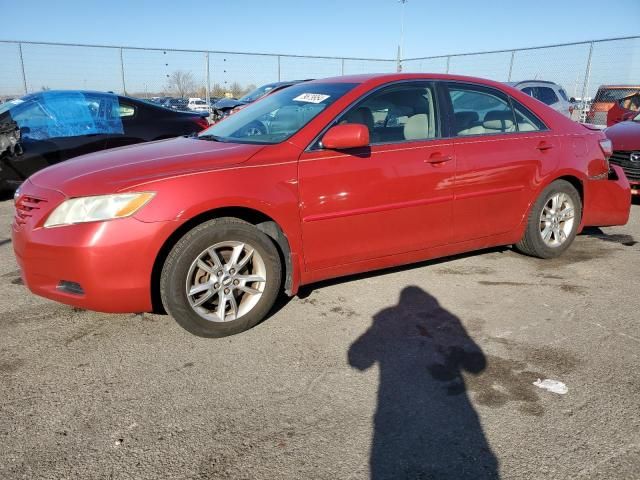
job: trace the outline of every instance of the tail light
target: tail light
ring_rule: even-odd
[[[210,126],[208,120],[204,118],[200,117],[201,118],[196,119],[196,123],[203,129],[205,129],[209,127]]]
[[[612,156],[613,152],[613,148],[611,140],[607,139],[600,139],[599,142],[600,147],[607,161]]]
[[[601,175],[605,176],[609,174],[610,168],[609,159],[613,153],[613,146],[611,140],[607,139],[600,139],[599,142],[600,147],[604,156],[604,160],[603,169]]]

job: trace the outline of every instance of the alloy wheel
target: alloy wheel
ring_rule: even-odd
[[[204,250],[192,263],[187,274],[186,285],[186,293],[190,306],[198,315],[206,320],[214,322],[229,322],[241,317],[251,311],[259,301],[265,289],[267,278],[264,260],[256,249],[247,243],[235,241],[224,241],[216,244]]]
[[[559,247],[565,242],[573,230],[575,219],[575,206],[570,196],[562,192],[556,192],[548,199],[543,208],[540,217],[540,223],[539,228],[542,239],[547,246],[552,247]]]

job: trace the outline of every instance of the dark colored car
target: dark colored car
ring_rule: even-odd
[[[48,91],[32,94],[0,105],[0,125],[11,125],[18,130],[19,146],[12,154],[3,154],[0,158],[0,188],[14,188],[35,172],[50,165],[81,155],[101,150],[155,140],[193,134],[208,126],[208,122],[198,114],[173,112],[145,101],[108,93],[84,91]]]
[[[188,112],[192,112],[188,107],[188,100],[183,98],[170,98],[163,103],[162,102],[162,106],[169,109],[174,110]]]
[[[636,112],[636,116],[630,120],[618,123],[604,130],[607,137],[612,141],[613,147],[613,153],[610,159],[610,163],[621,167],[624,171],[631,185],[631,192],[635,195],[640,195],[640,113]]]
[[[214,121],[218,121],[231,113],[236,108],[245,106],[267,95],[287,87],[303,82],[309,81],[309,79],[304,80],[298,80],[278,82],[263,85],[248,93],[239,99],[229,98],[223,98],[213,104],[213,117]]]
[[[600,130],[590,130],[516,89],[488,80],[450,75],[424,74],[388,74],[338,77],[291,86],[257,101],[194,137],[184,137],[97,153],[38,172],[20,187],[12,230],[12,243],[25,285],[38,295],[82,308],[108,312],[144,312],[164,308],[186,329],[198,335],[216,337],[242,332],[266,317],[282,289],[294,296],[301,284],[506,244],[534,257],[551,258],[561,255],[585,226],[625,225],[630,214],[630,186],[621,167],[608,164],[612,144]],[[256,134],[255,125],[262,124],[262,133]]]

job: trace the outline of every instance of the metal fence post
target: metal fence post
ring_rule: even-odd
[[[511,54],[509,70],[508,77],[507,81],[511,81],[515,54],[515,50],[512,50]]]
[[[585,99],[587,91],[591,68],[593,49],[595,43],[591,41],[589,50],[585,75],[582,92],[582,101],[585,105]]]
[[[209,52],[206,52],[205,55],[206,77],[206,87],[205,85],[206,90],[205,93],[207,105],[208,107],[210,104],[210,69],[209,56]]]
[[[341,75],[344,75],[345,69],[344,71],[345,64],[345,60],[343,57],[341,60]]]
[[[123,56],[123,48],[120,48],[120,57],[121,75],[123,94],[127,95],[125,79],[125,74]]]
[[[450,65],[450,61],[451,57],[449,56],[447,56],[446,67],[446,72],[444,73],[448,74],[449,73]]]
[[[589,50],[585,74],[581,96],[581,103],[582,107],[579,118],[581,122],[587,122],[587,113],[589,109],[586,99],[587,92],[591,69],[594,42],[590,42]]]
[[[19,55],[22,75],[23,85],[25,96],[28,92],[28,88],[27,85],[25,69],[24,62],[23,58],[22,43],[18,43],[19,49]]]
[[[281,57],[279,54],[277,57],[277,63],[278,77],[278,81],[281,81]]]

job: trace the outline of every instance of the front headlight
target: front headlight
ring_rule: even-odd
[[[101,221],[127,217],[132,215],[152,199],[155,194],[154,192],[143,192],[139,193],[127,193],[85,197],[73,198],[65,201],[56,208],[49,216],[44,225],[45,228],[79,223]]]

